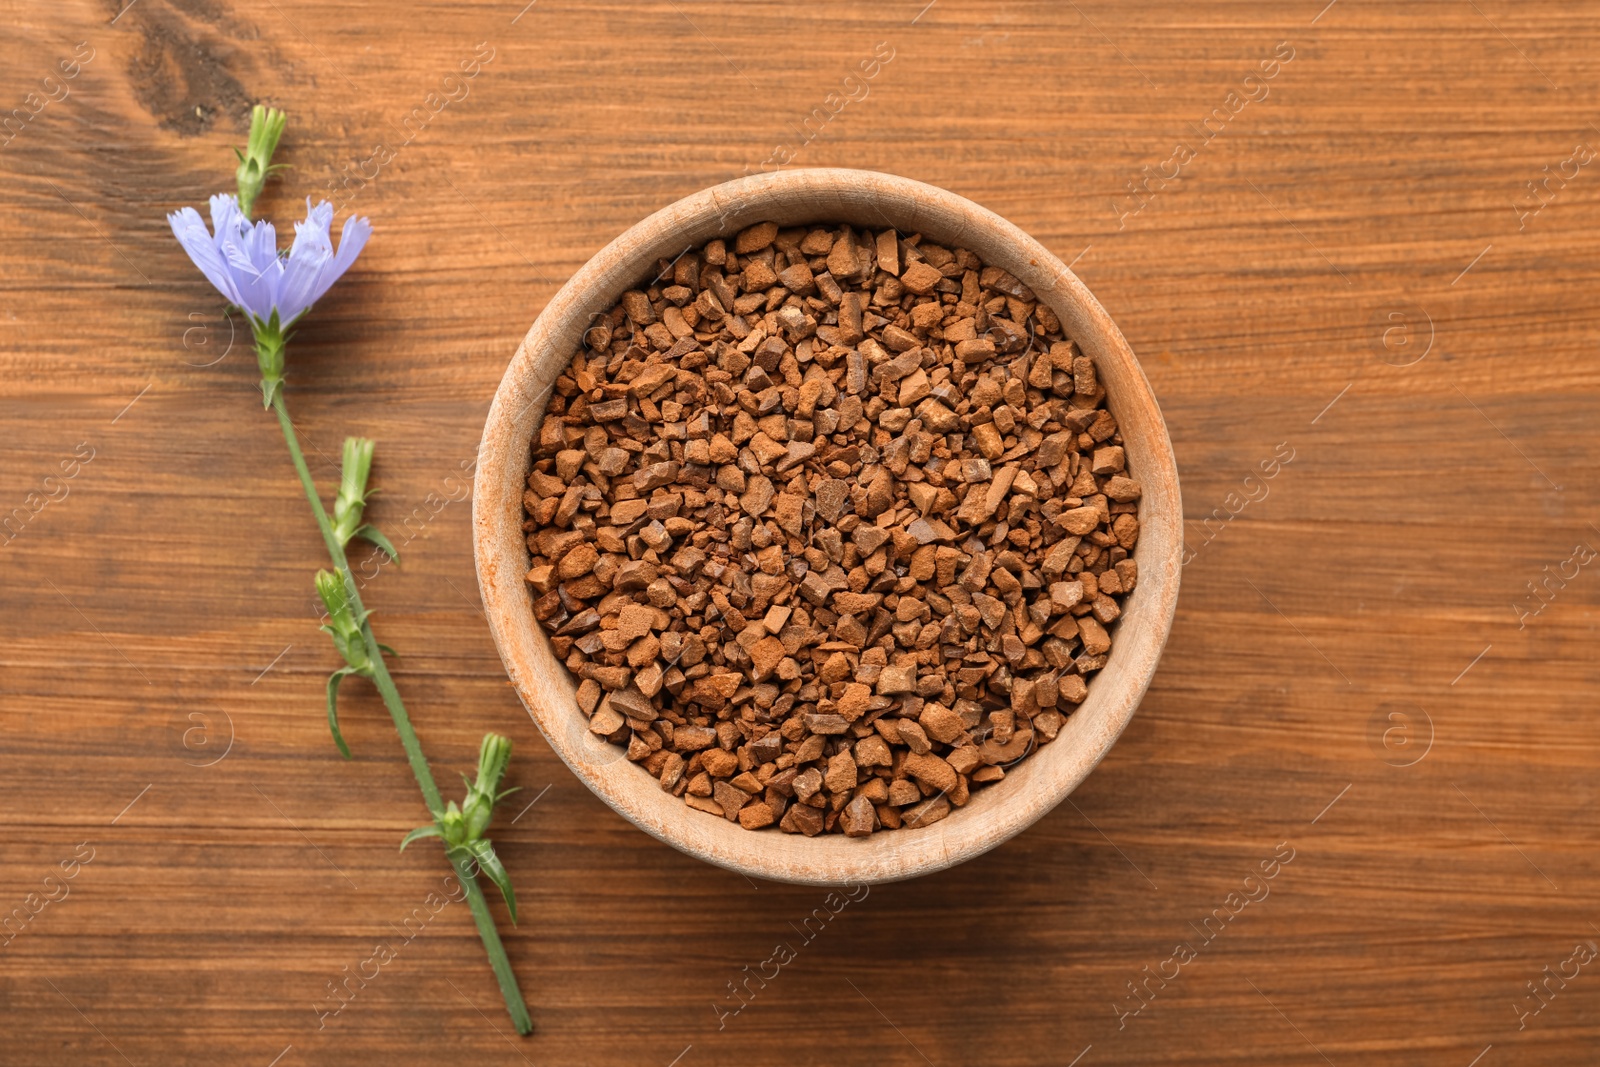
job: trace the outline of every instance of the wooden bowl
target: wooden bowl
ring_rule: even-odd
[[[876,883],[918,876],[966,861],[1002,843],[1054,808],[1090,773],[1127,725],[1151,680],[1174,616],[1183,536],[1177,470],[1166,428],[1145,376],[1118,328],[1088,290],[1057,257],[1010,222],[954,194],[901,177],[849,169],[802,169],[747,177],[703,190],[656,212],[608,244],[560,289],[538,317],[511,360],[488,414],[476,475],[473,517],[477,572],[492,634],[518,693],[549,743],[579,778],[622,816],[657,838],[703,860],[755,877],[806,884]],[[655,274],[657,261],[768,219],[783,225],[830,222],[924,234],[943,245],[964,247],[1019,278],[1058,315],[1069,337],[1094,360],[1124,440],[1129,470],[1142,484],[1137,586],[1125,602],[1108,663],[1090,682],[1088,698],[1067,720],[1059,734],[943,820],[925,828],[886,830],[858,840],[832,833],[810,838],[769,830],[754,831],[686,806],[615,746],[590,733],[576,702],[574,682],[534,619],[526,574],[531,562],[522,531],[522,495],[546,398],[594,317]]]

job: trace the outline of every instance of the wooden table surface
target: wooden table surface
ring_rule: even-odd
[[[1550,0],[1295,0],[1291,3],[611,3],[73,0],[55,9],[8,0],[0,42],[0,177],[0,664],[0,912],[24,915],[0,934],[0,1063],[166,1063],[843,1064],[1594,1064],[1600,1032],[1600,915],[1595,633],[1600,598],[1596,333],[1600,8]],[[771,162],[782,147],[793,162],[889,170],[953,190],[1009,217],[1071,263],[1120,324],[1161,399],[1182,472],[1189,556],[1172,640],[1140,714],[1072,801],[979,861],[855,899],[808,941],[797,931],[823,891],[754,882],[684,857],[624,823],[555,760],[513,695],[479,609],[464,485],[493,389],[516,344],[555,289],[603,244],[658,206]],[[401,545],[402,566],[372,567],[367,593],[441,783],[470,768],[485,729],[515,738],[514,779],[536,803],[496,832],[525,920],[507,939],[537,1030],[514,1040],[465,906],[427,906],[446,873],[437,850],[395,846],[426,815],[382,707],[365,685],[346,685],[347,764],[328,738],[321,687],[336,655],[320,633],[310,577],[324,556],[273,422],[262,414],[248,343],[172,239],[163,214],[226,187],[252,101],[288,108],[287,171],[259,205],[285,232],[304,200],[348,176],[349,205],[374,220],[373,243],[290,346],[289,400],[329,494],[343,434],[377,438],[375,521]],[[328,991],[382,943],[397,953],[337,1014]],[[782,941],[797,957],[738,1004],[732,993]],[[844,81],[874,50],[893,54],[870,81]]]

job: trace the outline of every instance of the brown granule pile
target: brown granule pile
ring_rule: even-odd
[[[1058,731],[1106,660],[1121,597],[1134,587],[1139,483],[1132,478],[1092,360],[1078,352],[1049,308],[1011,274],[915,236],[831,226],[785,229],[768,222],[659,264],[659,276],[595,321],[554,390],[536,442],[525,501],[535,615],[579,683],[578,702],[590,725],[690,806],[756,828],[852,834],[934,823]]]

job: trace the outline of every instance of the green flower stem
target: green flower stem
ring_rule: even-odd
[[[531,1020],[492,916],[479,885],[471,856],[449,856],[464,890],[512,1020],[519,1034],[527,1035],[532,1029]],[[428,763],[369,623],[363,621],[361,625],[374,671],[372,678],[391,716],[428,809],[436,820],[443,814],[444,804]],[[308,468],[286,408],[281,388],[275,391],[270,399],[296,470],[332,560],[344,580],[355,618],[364,618],[363,606],[342,544],[338,540]]]
[[[460,882],[466,890],[468,902],[488,953],[489,959],[514,1024],[519,1034],[526,1035],[532,1031],[532,1025],[516,977],[500,940],[494,920],[477,880],[475,864],[470,856],[461,854],[449,856]]]

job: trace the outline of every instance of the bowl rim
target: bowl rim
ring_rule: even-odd
[[[486,619],[518,696],[556,754],[593,792],[634,825],[691,856],[751,876],[799,884],[835,885],[888,882],[943,870],[994,848],[1032,824],[1064,800],[1098,764],[1132,718],[1152,678],[1175,615],[1182,556],[1182,512],[1175,458],[1157,402],[1133,351],[1102,306],[1063,262],[1012,222],[956,194],[894,174],[838,168],[803,168],[753,175],[702,189],[649,215],[607,244],[572,275],[538,314],[502,376],[486,420],[474,478],[473,527],[475,561]],[[973,251],[988,265],[1007,269],[1053,309],[1079,350],[1093,356],[1143,495],[1139,505],[1138,584],[1126,599],[1108,664],[1090,682],[1088,699],[1071,714],[1055,740],[1029,753],[1004,780],[973,794],[969,803],[930,827],[876,832],[867,838],[753,831],[688,807],[606,741],[587,732],[570,676],[533,618],[531,593],[523,577],[532,560],[521,531],[522,495],[545,399],[579,343],[584,328],[667,259],[758,222],[842,222],[874,230],[868,210],[884,225]]]

